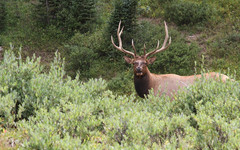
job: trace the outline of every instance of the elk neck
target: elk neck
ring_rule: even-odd
[[[137,93],[140,97],[144,98],[144,95],[148,95],[149,94],[149,90],[152,88],[153,88],[151,84],[151,74],[149,70],[147,69],[146,68],[146,72],[145,74],[141,76],[136,76],[138,75],[134,74],[134,81],[135,89]]]

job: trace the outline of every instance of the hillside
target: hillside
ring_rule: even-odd
[[[239,149],[240,123],[240,87],[239,83],[240,75],[240,30],[240,1],[232,0],[215,0],[211,1],[195,0],[109,0],[73,0],[67,1],[45,0],[10,0],[8,1],[0,1],[0,143],[0,149]],[[116,31],[120,19],[124,27],[123,38],[123,47],[132,52],[131,40],[134,39],[135,46],[138,54],[143,54],[144,43],[148,52],[155,48],[158,40],[163,43],[165,35],[163,20],[167,22],[169,32],[172,42],[169,48],[165,51],[156,55],[156,61],[148,67],[153,73],[162,74],[172,73],[182,75],[188,75],[199,74],[211,71],[224,73],[234,80],[227,80],[225,83],[213,80],[201,79],[194,84],[178,92],[172,100],[166,96],[157,97],[153,95],[153,91],[145,98],[141,98],[136,94],[133,83],[133,75],[132,66],[125,63],[123,58],[124,54],[114,48],[111,42],[111,34],[116,42],[117,40]]]

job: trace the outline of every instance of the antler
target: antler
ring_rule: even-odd
[[[111,40],[114,47],[122,52],[123,52],[130,55],[134,57],[136,56],[136,51],[132,40],[132,45],[135,52],[135,53],[125,50],[122,46],[121,34],[123,33],[123,28],[124,28],[123,26],[121,30],[120,31],[121,22],[120,20],[118,27],[117,32],[118,42],[119,40],[119,46],[116,46],[116,45],[113,40],[113,38],[111,35]]]
[[[157,45],[157,46],[155,50],[146,54],[145,56],[146,58],[151,55],[153,55],[160,52],[165,50],[170,46],[171,42],[171,36],[170,39],[168,33],[168,28],[165,21],[164,20],[165,28],[165,33],[166,31],[165,39],[161,48],[159,49],[158,50],[159,46],[159,39]],[[169,42],[167,46],[166,46],[168,39],[169,38]]]

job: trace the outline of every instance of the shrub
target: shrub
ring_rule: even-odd
[[[153,18],[151,17],[157,18],[163,15],[164,11],[164,6],[169,4],[171,2],[176,0],[140,0],[138,4],[139,6],[138,10],[141,15],[144,16],[151,18]]]
[[[116,76],[112,78],[112,79],[108,81],[108,88],[115,93],[119,94],[120,95],[132,95],[130,94],[135,92],[135,91],[133,83],[133,72],[131,71],[126,71],[121,73],[120,73]]]
[[[40,59],[36,60],[34,56],[33,59],[28,58],[26,59],[26,63],[22,62],[21,57],[19,54],[19,58],[15,57],[12,51],[6,51],[8,52],[4,53],[4,57],[3,61],[0,66],[1,74],[0,80],[1,86],[1,91],[0,95],[3,103],[1,103],[1,116],[3,119],[3,125],[10,125],[8,126],[14,125],[14,121],[16,121],[22,118],[27,118],[28,116],[33,114],[34,112],[31,111],[32,108],[28,108],[31,110],[25,112],[24,113],[22,108],[24,104],[25,98],[30,94],[29,91],[31,91],[30,83],[32,78],[35,78],[37,74],[41,72],[42,68],[40,66]],[[18,62],[17,59],[21,59]]]
[[[220,58],[227,58],[233,56],[237,56],[239,54],[239,50],[240,44],[239,46],[240,38],[240,33],[227,33],[229,34],[222,36],[224,37],[219,37],[214,41],[211,44],[212,49],[210,53],[213,56]]]
[[[239,67],[240,67],[238,63],[240,59],[239,48],[240,50],[240,43],[239,45],[240,39],[240,34],[238,33],[229,32],[228,34],[219,36],[213,41],[211,41],[209,45],[209,49],[208,53],[213,59],[214,60],[209,63],[211,67],[215,69],[222,68],[222,70],[227,71],[230,69],[231,70],[236,72],[236,78],[239,79],[240,75],[239,77],[240,72]]]
[[[112,148],[117,149],[192,149],[236,149],[240,147],[239,143],[240,127],[239,119],[240,115],[240,87],[239,82],[230,80],[223,83],[218,81],[212,80],[201,79],[193,85],[186,88],[178,92],[172,102],[168,96],[157,97],[151,92],[146,99],[137,99],[133,94],[128,96],[124,95],[116,96],[110,91],[106,89],[107,85],[106,81],[99,79],[92,79],[84,83],[80,81],[78,77],[73,80],[64,74],[64,65],[58,54],[57,54],[49,72],[42,72],[39,60],[27,58],[26,62],[22,61],[21,57],[17,57],[10,51],[6,51],[3,62],[0,65],[0,97],[1,101],[0,106],[1,129],[15,124],[20,133],[24,134],[25,139],[22,139],[18,149],[97,149],[108,149]],[[15,111],[17,101],[18,111]]]
[[[213,13],[213,8],[211,8],[211,5],[210,5],[205,2],[199,3],[201,4],[188,1],[184,1],[180,0],[182,1],[174,1],[167,6],[166,5],[165,12],[165,18],[172,21],[178,25],[193,25],[199,23],[203,23],[207,21],[212,17]]]
[[[89,78],[93,75],[89,73],[98,55],[99,51],[102,47],[103,40],[102,39],[102,31],[99,31],[92,34],[88,33],[89,34],[82,34],[78,33],[76,34],[65,44],[64,48],[64,52],[68,63],[67,64],[67,70],[71,72],[71,76],[76,76],[76,72],[80,72],[80,76],[85,78]]]
[[[234,149],[240,146],[237,139],[240,133],[239,126],[239,102],[240,96],[238,83],[230,81],[223,83],[211,80],[204,79],[187,88],[187,91],[179,91],[175,101],[170,102],[170,99],[166,97],[155,97],[152,92],[147,99],[135,101],[135,97],[132,95],[128,97],[124,96],[116,97],[109,91],[99,93],[92,97],[86,92],[81,94],[82,96],[67,102],[58,107],[53,107],[48,111],[43,108],[39,109],[35,117],[30,117],[28,121],[21,121],[18,126],[29,133],[30,139],[25,141],[22,145],[25,148],[37,148],[41,149],[68,148],[98,147],[102,149],[110,147],[119,148],[117,147],[133,149],[145,148],[170,149],[185,148],[204,149],[213,148],[222,149],[227,148]],[[93,91],[98,89],[98,82],[91,82],[91,87]],[[89,84],[87,83],[81,87],[88,88]],[[73,140],[70,146],[69,140]]]

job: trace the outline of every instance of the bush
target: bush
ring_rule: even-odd
[[[26,62],[22,61],[21,57],[16,57],[11,51],[7,51],[4,55],[4,59],[0,66],[0,97],[1,101],[0,106],[0,110],[1,128],[5,128],[15,124],[20,133],[24,135],[22,141],[19,145],[20,149],[112,149],[179,149],[236,149],[240,147],[239,143],[240,127],[239,119],[240,115],[240,87],[239,82],[229,80],[224,83],[213,80],[201,79],[193,85],[186,88],[178,92],[173,101],[168,97],[155,97],[152,90],[148,98],[139,100],[134,95],[124,96],[116,96],[110,91],[106,89],[107,85],[106,81],[99,79],[92,79],[84,83],[80,81],[78,77],[73,80],[65,75],[63,69],[64,65],[58,54],[57,54],[49,72],[42,73],[38,60],[27,58]],[[15,111],[17,101],[18,111]]]
[[[59,107],[53,107],[48,111],[42,108],[37,112],[36,117],[32,117],[27,121],[20,121],[19,126],[29,134],[30,139],[25,141],[23,145],[26,148],[52,149],[53,148],[64,149],[71,148],[98,147],[101,149],[112,147],[117,148],[119,147],[132,149],[147,148],[160,149],[164,148],[171,149],[183,148],[204,149],[213,148],[222,149],[227,148],[234,149],[240,146],[237,139],[240,133],[239,126],[239,101],[240,97],[239,88],[239,84],[229,81],[224,84],[216,81],[208,80],[203,80],[190,87],[185,92],[180,91],[175,101],[170,102],[170,99],[165,97],[158,98],[151,93],[148,99],[134,102],[135,100],[134,96],[122,96],[116,97],[109,91],[99,93],[93,97],[85,97],[89,94],[86,92],[80,97],[65,104]],[[95,85],[99,82],[91,82],[90,88],[97,90],[98,86]],[[82,85],[87,88],[89,84]],[[70,145],[68,141],[73,141]]]
[[[229,33],[219,36],[212,41],[209,42],[209,51],[207,52],[208,56],[209,54],[213,60],[214,61],[209,62],[209,64],[212,68],[216,69],[220,68],[224,71],[227,72],[228,70],[235,71],[236,78],[239,79],[240,77],[240,67],[238,62],[240,61],[240,55],[239,51],[240,47],[239,41],[240,43],[240,34],[238,33],[229,32]]]
[[[140,0],[138,4],[139,5],[138,10],[140,15],[141,13],[141,16],[145,16],[150,18],[155,17],[153,18],[157,18],[163,15],[164,11],[164,6],[169,4],[171,2],[176,0]]]
[[[93,76],[89,72],[93,66],[94,63],[98,55],[99,51],[102,47],[103,40],[102,39],[102,31],[99,31],[92,34],[88,33],[89,34],[82,34],[78,33],[73,36],[65,45],[64,48],[64,52],[68,63],[67,64],[67,70],[70,72],[71,76],[76,76],[76,72],[80,72],[80,76],[86,78],[90,78]]]
[[[126,71],[118,74],[116,74],[118,75],[112,78],[112,79],[108,81],[108,89],[120,95],[126,94],[124,95],[130,95],[135,92],[133,79],[133,72],[131,71]]]
[[[31,109],[32,109],[33,106],[24,112],[24,111],[23,107],[27,107],[29,106],[24,106],[26,97],[28,100],[31,89],[30,82],[31,84],[31,79],[35,78],[37,74],[38,74],[43,70],[40,66],[40,59],[35,60],[34,56],[33,59],[27,58],[25,63],[22,62],[21,57],[19,54],[19,58],[15,57],[13,53],[14,52],[7,52],[5,53],[4,54],[4,58],[2,63],[0,66],[1,73],[0,81],[1,85],[0,87],[1,91],[0,95],[3,102],[2,104],[1,102],[1,111],[0,115],[3,119],[3,122],[1,124],[5,126],[5,125],[9,126],[14,125],[14,121],[16,121],[22,118],[26,118],[34,113]],[[20,59],[18,62],[17,59]]]
[[[218,58],[227,58],[232,56],[236,56],[239,55],[239,51],[240,45],[239,46],[240,38],[240,33],[228,33],[222,37],[218,37],[215,41],[213,41],[210,45],[212,49],[210,52],[211,55]]]
[[[188,1],[184,1],[180,0],[182,1],[174,1],[168,5],[166,6],[164,15],[166,19],[172,21],[178,25],[194,25],[194,24],[207,22],[213,15],[213,9],[210,5],[205,2],[199,3],[201,4]]]

